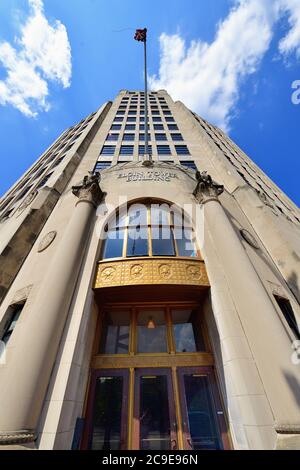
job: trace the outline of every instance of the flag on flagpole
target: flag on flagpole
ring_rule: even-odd
[[[147,28],[143,28],[145,29],[137,29],[135,34],[134,39],[141,42],[146,42],[147,36]]]

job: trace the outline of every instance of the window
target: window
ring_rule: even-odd
[[[165,119],[167,122],[175,122],[174,118],[172,117],[166,116]]]
[[[15,328],[17,322],[20,316],[24,306],[24,304],[20,304],[11,307],[12,310],[7,323],[1,336],[1,340],[6,346],[12,335]]]
[[[124,133],[123,138],[124,141],[134,141],[135,134],[131,133]]]
[[[56,167],[64,160],[65,156],[64,154],[63,156],[56,160],[52,166],[51,169],[55,168]],[[28,190],[32,187],[30,186]]]
[[[109,133],[107,136],[106,140],[109,141],[117,141],[119,136],[119,134],[115,133]]]
[[[52,172],[50,173],[43,178],[40,182],[37,187],[37,189],[41,188],[46,185],[46,184],[52,175],[54,173]]]
[[[117,113],[119,115],[125,115],[125,111],[123,110],[118,110]]]
[[[128,354],[129,344],[130,316],[130,311],[117,311],[113,310],[108,312],[104,312],[103,318],[102,335],[100,343],[99,354]]]
[[[171,210],[169,205],[165,203],[158,204],[154,202],[146,204],[138,203],[131,205],[126,213],[118,214],[117,217],[108,224],[105,230],[105,242],[102,257],[106,259],[120,257],[163,256],[173,257],[175,256],[188,257],[195,257],[199,256],[195,241],[195,236],[191,226],[187,222],[179,211],[175,213]]]
[[[204,351],[206,350],[204,339],[202,331],[201,318],[199,311],[191,309],[173,309],[171,313],[172,317],[173,333],[175,342],[176,352],[181,353]]]
[[[171,130],[178,130],[178,126],[175,124],[168,124],[168,129]]]
[[[111,130],[120,130],[121,128],[121,124],[114,124],[111,126]]]
[[[171,155],[171,151],[169,146],[167,145],[158,145],[157,148],[158,155]]]
[[[194,161],[180,161],[180,164],[185,167],[196,171],[197,169],[197,168]]]
[[[135,122],[136,121],[136,117],[127,117],[127,122]]]
[[[97,162],[94,169],[94,173],[98,171],[100,171],[110,167],[111,166],[111,162],[110,162],[100,161],[102,162]]]
[[[159,110],[151,110],[153,116],[154,115],[159,115],[160,114]]]
[[[288,299],[275,295],[274,296],[274,297],[290,328],[293,332],[296,337],[296,338],[300,340],[300,330],[297,321],[296,317],[293,310],[290,302]]]
[[[141,134],[139,134],[139,139],[140,141],[144,141],[145,139],[145,134],[143,133]],[[151,140],[151,137],[149,133],[148,136],[148,140]]]
[[[179,155],[190,155],[190,153],[187,146],[185,145],[176,145],[175,148],[178,156]]]
[[[128,113],[128,115],[133,116],[131,115],[136,115],[136,111],[134,111],[130,110]]]
[[[104,145],[102,148],[100,155],[112,155],[110,156],[114,155],[114,154],[116,147],[117,146],[111,145]]]
[[[145,146],[143,145],[139,145],[139,155],[141,156],[145,154]],[[150,145],[148,145],[148,148],[149,154],[152,154],[152,146]]]
[[[126,106],[125,105],[121,105],[120,107],[119,105],[118,112],[121,110],[126,110]]]
[[[137,353],[148,353],[167,352],[167,331],[165,319],[164,310],[141,310],[138,315],[137,330]],[[155,327],[149,327],[149,324],[153,325]]]
[[[162,121],[161,117],[157,116],[153,116],[152,120],[154,121],[152,122],[161,122]]]
[[[167,139],[167,138],[166,134],[162,133],[156,133],[155,135],[155,139],[158,141],[166,141]]]
[[[136,307],[136,313],[129,309],[118,309],[116,308],[106,309],[102,312],[101,325],[102,323],[101,333],[99,341],[98,353],[111,355],[120,354],[136,354],[165,353],[188,354],[198,352],[204,352],[209,350],[205,334],[205,326],[202,314],[198,307],[179,307],[173,308],[154,306],[151,308]]]
[[[125,129],[126,130],[135,130],[135,126],[136,128],[135,124],[126,124]]]
[[[120,154],[121,155],[133,155],[134,147],[133,145],[121,145]]]
[[[119,116],[116,116],[114,119],[115,122],[122,122],[123,121],[123,117]]]
[[[165,110],[164,108],[163,113],[165,115],[171,115],[171,111],[169,110]]]
[[[163,124],[154,124],[154,129],[157,130],[164,130],[164,128]]]
[[[177,133],[178,134],[171,134],[173,142],[174,141],[183,141],[183,138],[181,134]]]

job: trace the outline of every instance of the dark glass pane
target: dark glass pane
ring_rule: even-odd
[[[127,249],[127,256],[148,256],[148,231],[147,227],[138,228],[140,227],[129,228],[128,232]]]
[[[283,314],[289,326],[294,333],[297,338],[300,339],[300,333],[297,321],[293,310],[291,304],[288,299],[283,298],[275,295],[275,299]]]
[[[105,241],[104,249],[103,254],[103,259],[111,258],[122,257],[123,251],[124,230],[112,230],[107,233],[107,237]]]
[[[200,316],[198,310],[184,309],[177,309],[172,311],[172,320],[174,336],[176,348],[176,352],[188,352],[205,351],[205,344],[203,336]]]
[[[111,311],[104,314],[100,347],[99,353],[103,354],[127,354],[129,345],[129,336],[130,314],[128,311]]]
[[[170,450],[170,421],[168,401],[168,397],[167,376],[145,376],[140,378],[140,450]]]
[[[152,241],[152,254],[155,256],[175,256],[175,251],[174,242],[170,227],[152,227],[151,231]]]
[[[176,227],[174,230],[174,237],[176,241],[177,246],[178,256],[187,257],[196,257],[197,255],[197,250],[195,244],[193,240],[193,234],[192,230],[184,228],[180,228]]]
[[[170,225],[170,206],[167,204],[151,204],[151,224],[154,225]]]
[[[129,223],[128,221],[129,226],[134,227],[144,226],[147,225],[147,206],[142,204],[135,204],[131,205],[128,211],[129,219]]]
[[[138,319],[137,334],[138,338],[137,351],[139,353],[148,353],[167,352],[166,327],[165,322],[164,311],[144,310],[139,313]]]
[[[207,377],[196,375],[184,375],[184,383],[187,406],[189,429],[191,437],[192,446],[194,450],[219,450],[222,448],[215,420],[214,411],[210,390],[210,385]]]
[[[121,446],[121,424],[123,377],[99,377],[96,386],[94,407],[93,424],[93,429],[91,441],[91,450],[119,450]]]

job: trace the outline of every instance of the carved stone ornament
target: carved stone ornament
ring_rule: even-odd
[[[38,192],[39,191],[35,190],[30,193],[29,194],[20,205],[17,210],[17,213],[21,213],[32,203],[36,196],[37,196]]]
[[[42,252],[48,248],[52,243],[56,237],[57,233],[56,231],[51,231],[44,236],[40,243],[38,247],[38,252]]]
[[[253,235],[248,231],[245,229],[241,229],[240,231],[241,235],[246,242],[251,246],[256,249],[259,249],[259,246]]]
[[[83,201],[92,203],[96,208],[100,204],[105,196],[105,193],[101,189],[99,183],[101,178],[99,171],[94,174],[90,171],[89,174],[85,176],[81,184],[77,186],[72,186],[72,193],[79,199],[78,203]]]
[[[197,185],[193,193],[194,196],[201,205],[210,200],[216,200],[224,191],[224,186],[217,183],[212,180],[211,176],[206,173],[208,172],[201,172],[197,171],[196,173]]]
[[[25,431],[19,431],[8,433],[0,433],[0,447],[1,445],[5,445],[22,444],[32,442],[36,440],[37,436],[35,432],[31,431],[23,430]]]

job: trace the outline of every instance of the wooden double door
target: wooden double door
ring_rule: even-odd
[[[87,410],[85,435],[83,441],[83,449],[108,450],[132,449],[151,450],[218,450],[230,448],[228,433],[212,367],[185,367],[167,368],[106,369],[93,371]]]

